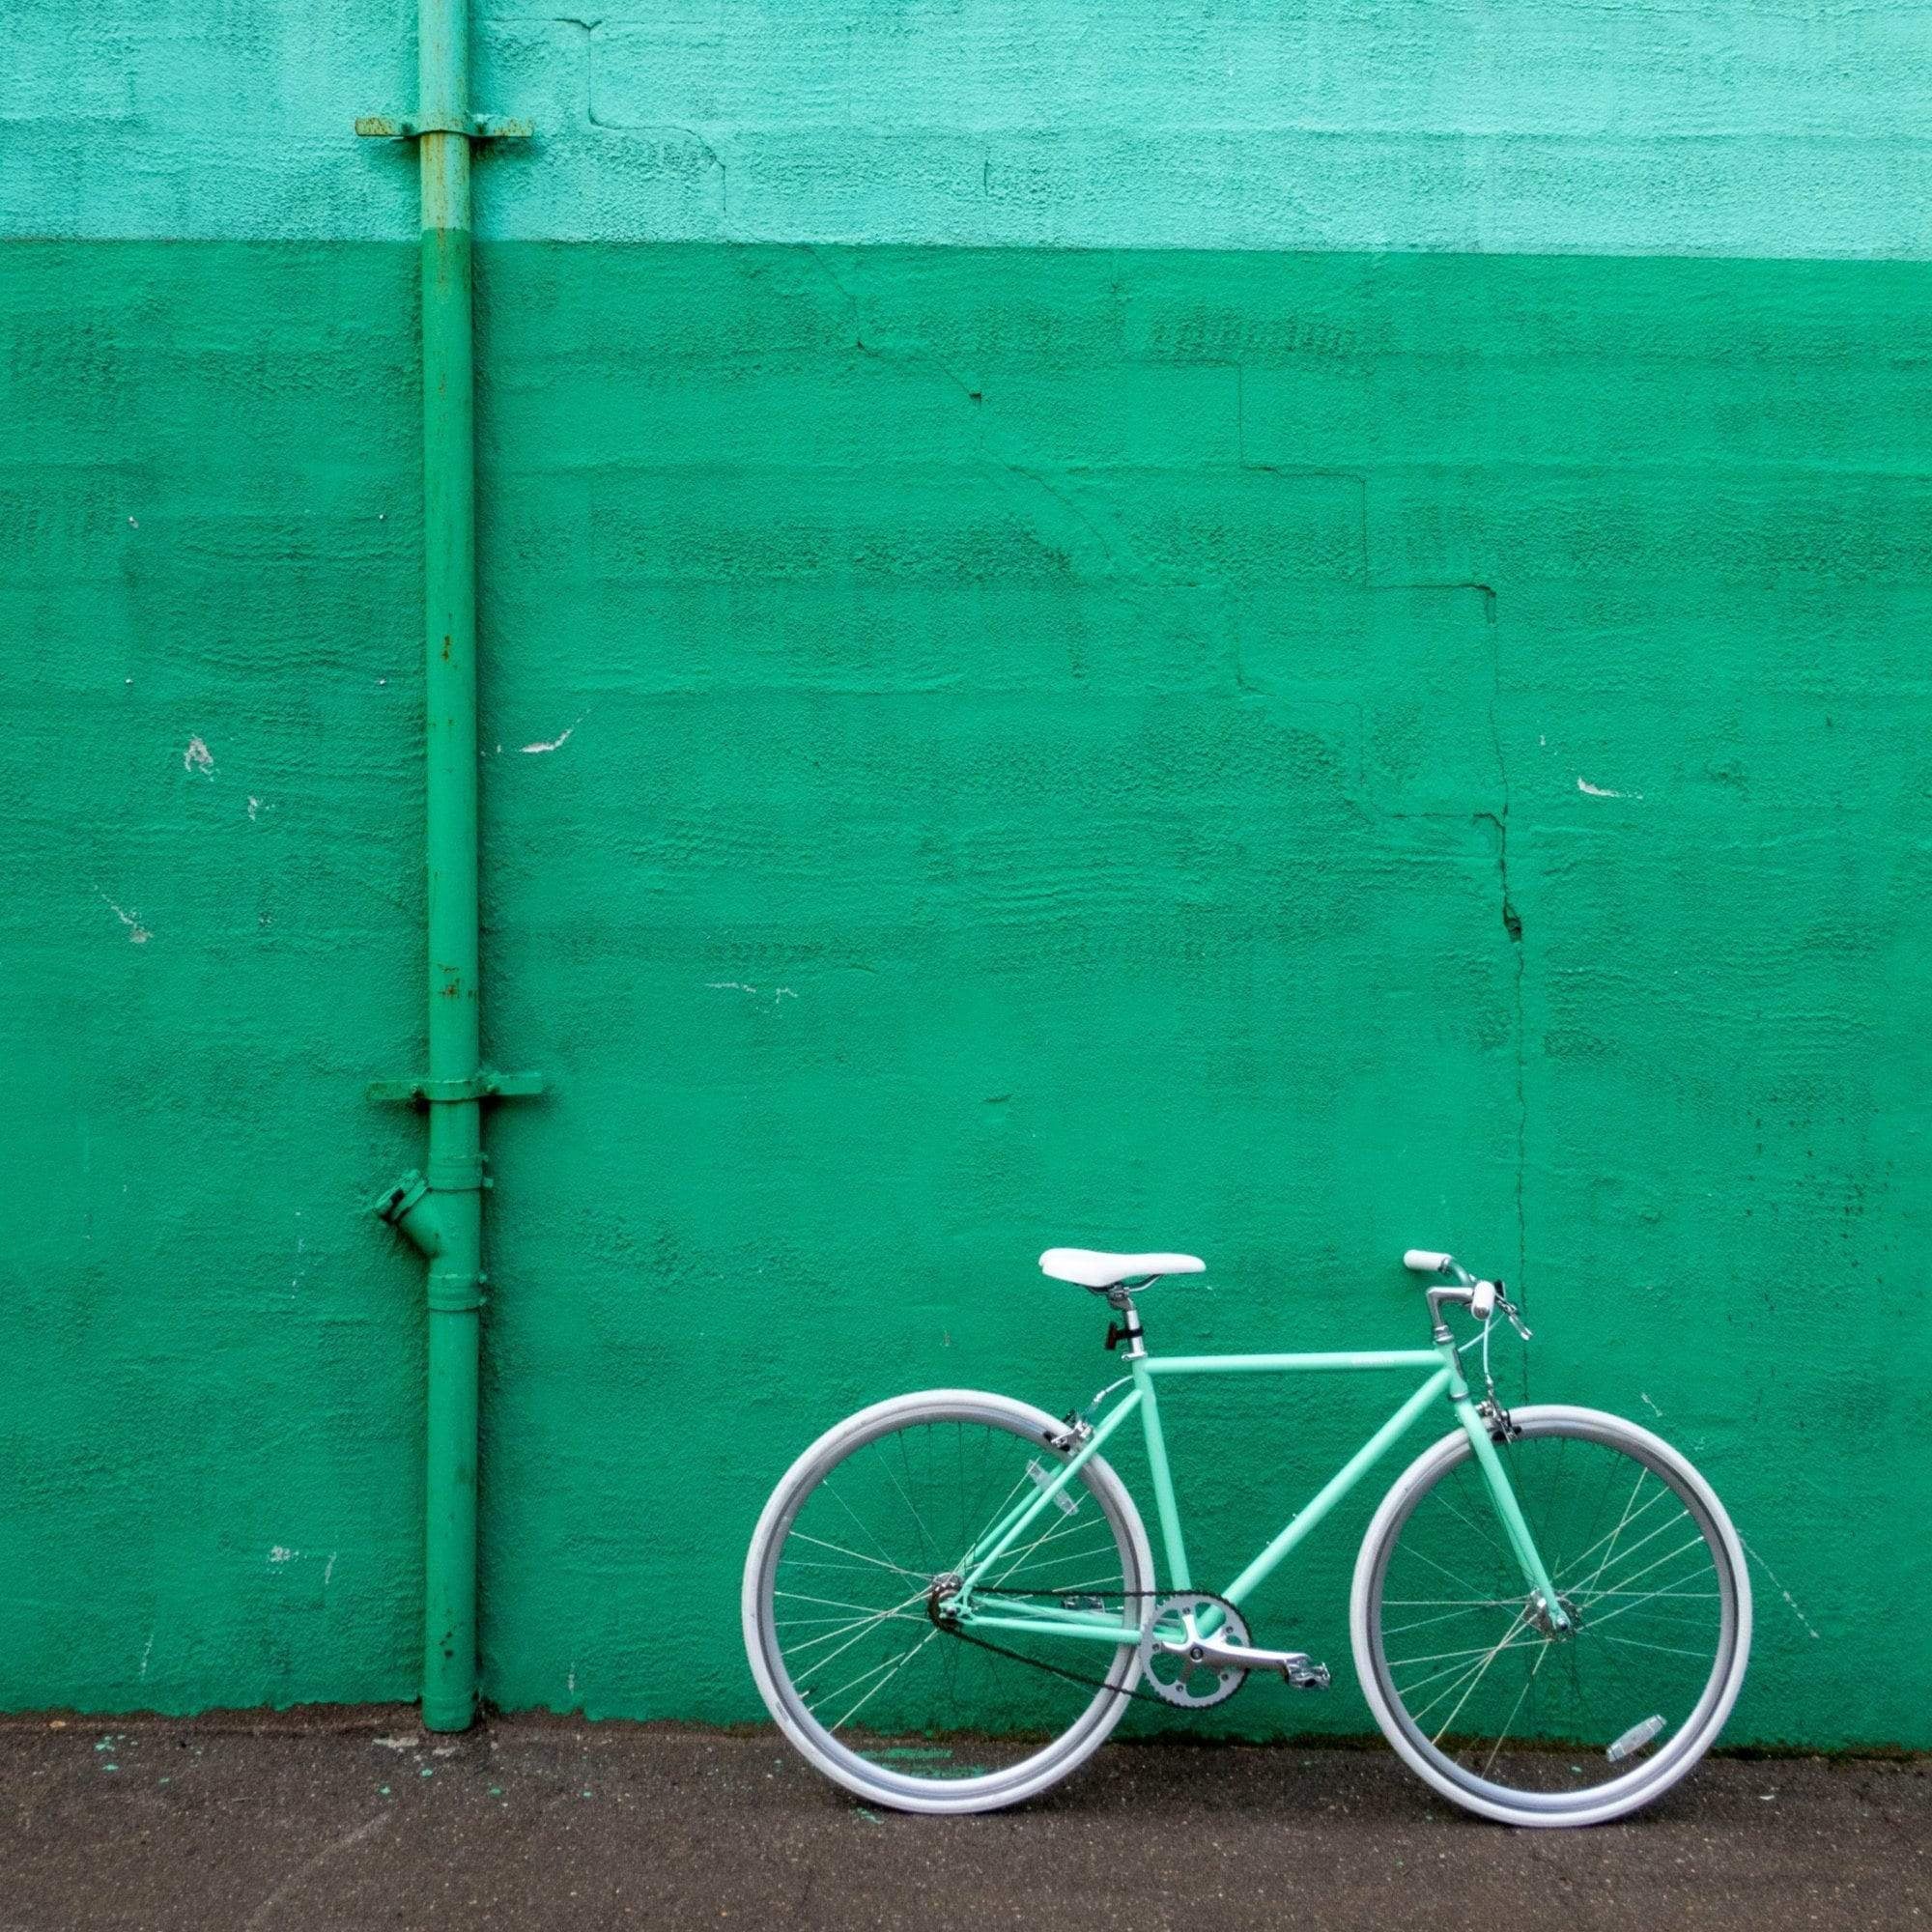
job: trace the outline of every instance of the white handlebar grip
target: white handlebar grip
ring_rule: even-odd
[[[1452,1258],[1446,1253],[1410,1248],[1403,1257],[1404,1265],[1409,1270],[1421,1273],[1434,1273],[1445,1270],[1450,1264]]]

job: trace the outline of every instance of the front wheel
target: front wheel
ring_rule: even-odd
[[[1378,1722],[1399,1754],[1435,1789],[1475,1813],[1514,1825],[1548,1827],[1605,1823],[1649,1803],[1683,1778],[1715,1740],[1736,1698],[1747,1662],[1752,1605],[1741,1545],[1717,1494],[1679,1453],[1640,1427],[1592,1409],[1540,1405],[1512,1412],[1520,1435],[1496,1447],[1571,1628],[1557,1629],[1526,1585],[1467,1437],[1460,1431],[1428,1449],[1400,1478],[1371,1522],[1355,1568],[1350,1627],[1360,1684]]]
[[[790,1742],[817,1768],[860,1797],[897,1809],[935,1813],[979,1812],[1021,1802],[1065,1776],[1097,1748],[1121,1719],[1137,1675],[1144,1597],[1153,1587],[1151,1551],[1132,1499],[1111,1467],[1093,1456],[978,1586],[1014,1606],[1070,1602],[1120,1619],[1119,1643],[1000,1628],[996,1647],[974,1642],[933,1610],[969,1553],[1066,1459],[1049,1444],[1061,1429],[1045,1412],[997,1395],[940,1390],[883,1402],[836,1426],[802,1455],[766,1504],[748,1553],[741,1605],[751,1669],[765,1704]]]

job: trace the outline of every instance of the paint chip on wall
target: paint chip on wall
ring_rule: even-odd
[[[146,944],[153,936],[151,931],[141,923],[136,915],[115,902],[103,892],[100,896],[128,929],[130,943],[138,946]]]
[[[532,742],[520,747],[521,752],[526,754],[540,754],[554,752],[567,743],[582,721],[581,716],[553,740]]]

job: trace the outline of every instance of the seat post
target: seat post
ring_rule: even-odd
[[[1146,1356],[1143,1326],[1133,1298],[1135,1290],[1121,1284],[1117,1284],[1106,1292],[1106,1297],[1109,1307],[1120,1312],[1122,1319],[1118,1331],[1110,1321],[1108,1347],[1113,1348],[1118,1339],[1126,1341],[1126,1356],[1130,1361]]]

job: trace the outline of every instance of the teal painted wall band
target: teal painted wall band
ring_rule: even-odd
[[[1044,0],[908,9],[897,0],[798,0],[780,6],[671,0],[580,18],[511,10],[475,23],[476,101],[536,121],[536,152],[491,155],[484,236],[503,240],[1812,257],[1923,258],[1932,248],[1932,72],[1922,6],[1715,0],[1595,7],[1555,0],[1439,0],[1426,7],[1250,0],[1185,12],[1141,0],[1095,9]],[[372,146],[342,167],[339,143],[352,116],[407,112],[402,0],[382,11],[341,0],[263,0],[240,13],[213,0],[91,0],[80,32],[62,9],[24,9],[3,107],[15,136],[0,150],[0,234],[141,238],[410,239],[404,158]]]

